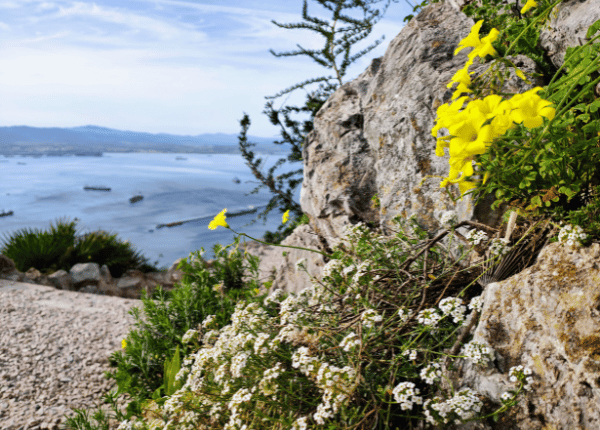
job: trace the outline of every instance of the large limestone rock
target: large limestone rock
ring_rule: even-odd
[[[600,429],[600,244],[596,243],[588,248],[570,248],[554,242],[542,250],[535,265],[504,281],[488,285],[482,295],[484,302],[481,317],[473,336],[473,342],[487,342],[495,351],[496,362],[483,370],[464,360],[457,361],[457,371],[447,373],[457,389],[467,386],[477,391],[499,406],[501,394],[516,386],[508,380],[509,367],[521,365],[531,368],[534,382],[530,393],[523,398],[520,403],[507,414],[503,414],[495,425],[490,424],[480,428],[533,430],[544,429]],[[469,426],[457,427],[464,430]]]
[[[327,261],[323,255],[313,252],[297,249],[263,245],[257,242],[248,242],[240,245],[247,252],[260,258],[258,281],[264,283],[272,280],[271,290],[280,289],[290,292],[298,292],[312,284],[311,277],[321,279],[322,270]],[[292,234],[282,241],[281,245],[300,247],[319,251],[323,247],[319,239],[309,225],[301,225],[296,228]],[[296,264],[302,262],[308,274]],[[282,256],[284,251],[287,256]]]
[[[70,269],[70,273],[74,286],[78,289],[84,285],[98,285],[100,280],[100,266],[96,263],[91,262],[89,263],[80,263],[76,264]]]
[[[446,86],[454,74],[467,62],[467,49],[454,56],[454,51],[461,39],[467,35],[474,22],[449,4],[439,3],[427,7],[406,26],[390,44],[383,58],[374,59],[369,68],[356,79],[341,86],[328,100],[316,115],[314,122],[315,128],[309,135],[303,149],[304,173],[301,201],[303,211],[309,215],[311,227],[332,247],[337,243],[346,226],[361,221],[378,225],[387,234],[396,227],[392,222],[393,217],[415,215],[420,225],[432,231],[438,229],[440,214],[447,210],[456,210],[459,220],[475,220],[495,226],[501,213],[489,210],[490,201],[475,207],[468,196],[454,204],[443,189],[439,188],[440,179],[448,174],[448,157],[435,156],[435,140],[431,135],[438,106],[450,101],[453,91]],[[529,89],[520,79],[513,77],[505,83],[504,91],[516,93]],[[514,62],[527,72],[534,72],[534,62],[524,57],[516,57]],[[477,75],[485,71],[490,65],[481,64],[471,70]],[[371,199],[375,193],[380,199],[380,208],[374,210]]]
[[[552,18],[540,36],[540,44],[547,52],[554,65],[558,68],[563,63],[567,48],[582,45],[588,40],[585,37],[588,29],[593,23],[600,19],[600,3],[596,0],[567,0],[556,6],[552,14]]]

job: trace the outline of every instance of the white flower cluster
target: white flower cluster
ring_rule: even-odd
[[[481,311],[483,307],[483,300],[481,296],[477,296],[472,298],[468,307],[472,310],[477,310],[477,312],[481,312]]]
[[[464,315],[466,308],[462,303],[462,299],[452,297],[448,297],[440,301],[439,307],[442,311],[444,315],[452,315],[454,323],[457,323],[464,320]]]
[[[353,332],[351,332],[341,341],[339,346],[344,350],[344,351],[349,352],[354,348],[361,345],[361,341],[358,337],[357,339],[357,334]]]
[[[266,306],[272,303],[279,303],[285,294],[282,289],[276,289],[268,296],[264,299],[263,304]]]
[[[271,396],[277,392],[279,387],[273,381],[279,377],[283,369],[281,363],[277,361],[275,367],[265,370],[263,377],[259,383],[259,388],[264,395]]]
[[[484,343],[479,343],[472,341],[462,346],[462,355],[464,355],[471,361],[477,364],[485,366],[489,361],[493,360],[493,356],[494,350],[488,345]]]
[[[502,256],[507,254],[511,249],[508,245],[509,241],[503,238],[495,238],[491,240],[489,247],[490,253],[495,256]]]
[[[424,325],[429,326],[435,327],[439,321],[442,317],[435,308],[428,308],[420,311],[417,317],[418,322]]]
[[[468,232],[465,237],[470,242],[474,245],[478,245],[482,242],[487,241],[488,237],[486,233],[482,231],[474,229]]]
[[[343,262],[340,260],[336,259],[332,259],[325,266],[324,265],[322,277],[331,276],[333,275],[331,274],[335,271],[339,271],[339,269],[343,266]]]
[[[361,318],[362,325],[367,328],[373,328],[375,323],[381,322],[382,320],[382,316],[378,314],[375,310],[371,309],[368,309],[362,313]]]
[[[509,371],[510,379],[511,382],[517,382],[524,379],[523,389],[528,391],[531,390],[531,385],[533,382],[532,372],[530,368],[525,368],[521,365],[517,366],[511,367]],[[504,392],[501,396],[501,400],[505,403],[509,401],[516,395],[517,391],[513,391],[509,392]]]
[[[442,226],[446,227],[450,227],[456,224],[457,222],[457,213],[454,211],[445,211],[442,215],[440,219],[440,222]]]
[[[584,240],[587,238],[587,234],[583,233],[583,230],[581,226],[573,226],[568,224],[561,228],[558,237],[559,243],[565,243],[566,245],[571,247],[576,246],[580,246],[582,240]]]
[[[435,362],[422,369],[420,373],[420,377],[428,384],[432,384],[438,379],[442,376],[442,372],[441,372],[439,363]]]
[[[423,403],[423,398],[419,396],[420,390],[417,388],[415,388],[415,384],[411,382],[402,382],[396,386],[393,390],[393,395],[396,402],[400,404],[402,410],[412,410],[413,403],[420,405]]]
[[[409,349],[402,353],[403,356],[409,355],[409,360],[413,361],[417,359],[417,350],[411,349],[413,350]]]
[[[533,377],[531,376],[532,372],[530,368],[525,368],[521,365],[515,367],[511,367],[509,371],[510,379],[511,382],[517,382],[521,377],[526,376],[525,380],[524,389],[529,391],[533,382]]]
[[[203,320],[202,325],[203,328],[209,328],[215,320],[216,316],[214,315],[209,315]]]
[[[182,338],[182,342],[183,344],[187,344],[198,339],[200,333],[196,330],[191,329],[186,332]]]
[[[463,420],[474,417],[476,413],[479,413],[483,405],[473,390],[466,388],[448,400],[444,402],[439,397],[435,397],[433,400],[429,399],[425,401],[424,406],[426,421],[432,424],[436,424],[435,418],[431,415],[430,408],[437,412],[440,416],[445,424],[450,422],[452,413],[456,414]],[[455,419],[453,423],[457,424],[461,423],[459,419]]]
[[[263,355],[267,353],[269,349],[263,346],[265,342],[270,338],[269,334],[263,333],[259,333],[256,338],[255,342],[254,343],[254,350],[255,354],[259,355]]]
[[[409,317],[413,315],[413,311],[403,307],[398,310],[398,315],[400,319],[401,322],[405,322]]]
[[[302,417],[300,418],[299,418],[295,421],[290,430],[306,430],[307,428],[307,417]]]
[[[242,377],[242,371],[246,365],[249,355],[246,353],[239,353],[233,357],[231,365],[231,373],[233,377],[238,378]]]

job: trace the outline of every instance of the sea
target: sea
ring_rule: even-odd
[[[248,194],[261,183],[254,176],[241,154],[105,153],[100,156],[0,156],[0,214],[12,211],[13,215],[0,217],[0,249],[11,235],[23,229],[46,231],[59,220],[73,221],[77,218],[77,235],[100,230],[115,234],[120,241],[127,241],[151,263],[160,268],[169,268],[176,260],[204,247],[206,259],[215,258],[213,244],[227,245],[232,243],[236,235],[226,228],[208,229],[209,222],[226,207],[227,222],[233,230],[260,240],[267,230],[275,232],[282,221],[282,214],[277,207],[269,213],[265,225],[261,219],[248,226],[266,206],[273,195],[265,186],[257,194]],[[265,172],[286,154],[254,154],[265,161],[260,171]],[[286,162],[275,170],[274,176],[303,168],[301,163]],[[301,188],[300,184],[295,191],[294,200],[299,204]]]

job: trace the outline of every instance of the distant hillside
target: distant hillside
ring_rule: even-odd
[[[42,128],[23,126],[0,127],[0,154],[12,154],[21,150],[36,152],[46,150],[54,151],[64,149],[70,152],[77,151],[106,151],[125,150],[129,152],[146,151],[158,151],[162,148],[167,152],[176,152],[177,148],[181,148],[185,152],[191,152],[193,147],[225,146],[238,147],[237,134],[209,133],[191,136],[124,131],[90,125],[80,127],[68,128]],[[275,138],[266,138],[249,136],[247,140],[257,144],[257,148],[263,145],[271,146]]]

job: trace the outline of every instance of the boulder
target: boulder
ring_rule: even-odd
[[[24,274],[24,282],[32,283],[41,285],[52,286],[51,282],[49,280],[48,276],[43,274],[38,270],[32,267]]]
[[[454,362],[455,371],[443,369],[457,390],[467,386],[477,391],[497,406],[501,406],[500,395],[516,386],[510,382],[508,374],[510,367],[521,365],[532,370],[533,384],[530,392],[526,392],[519,404],[501,416],[496,424],[485,427],[493,430],[508,429],[538,430],[545,429],[600,429],[600,337],[598,327],[600,319],[600,244],[596,243],[588,248],[572,248],[554,242],[543,249],[534,265],[504,281],[487,285],[482,296],[484,304],[479,322],[473,334],[473,342],[486,342],[495,352],[495,362],[482,369],[463,358]],[[468,426],[457,426],[457,429],[466,430]]]
[[[14,261],[8,257],[2,254],[0,254],[0,274],[3,274],[11,272],[17,270]]]
[[[558,68],[563,64],[567,48],[577,46],[584,44],[587,40],[585,36],[589,27],[595,22],[600,19],[600,3],[595,0],[566,0],[557,5],[551,15],[551,19],[549,23],[541,33],[539,42],[542,47],[547,53],[554,65]]]
[[[50,285],[58,289],[67,290],[73,290],[73,282],[71,277],[69,273],[64,270],[60,270],[48,276],[48,278]]]
[[[96,263],[91,262],[89,263],[79,263],[74,265],[70,270],[70,274],[72,278],[73,284],[77,290],[85,283],[89,285],[98,285],[100,281],[100,266]]]

